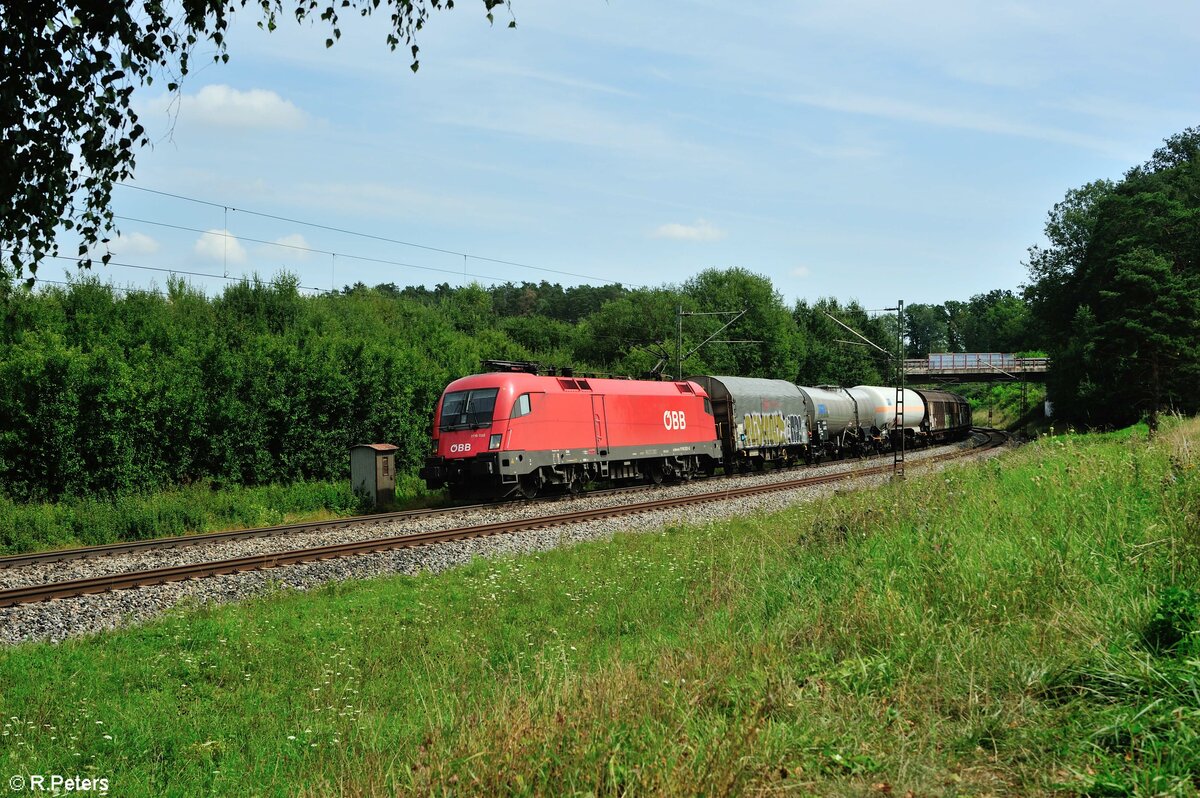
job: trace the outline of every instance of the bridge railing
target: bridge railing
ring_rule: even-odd
[[[991,373],[998,374],[1045,373],[1049,366],[1049,357],[1020,358],[1008,353],[933,353],[924,358],[911,358],[905,360],[905,372],[911,374],[974,374]]]

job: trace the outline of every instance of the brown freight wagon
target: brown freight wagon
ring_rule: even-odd
[[[926,411],[921,427],[933,441],[946,441],[964,438],[968,435],[972,425],[972,410],[966,399],[956,394],[944,391],[916,389],[916,391],[924,400]]]

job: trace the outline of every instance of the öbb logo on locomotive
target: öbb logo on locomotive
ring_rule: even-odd
[[[916,446],[966,437],[971,427],[971,409],[963,397],[941,391],[904,389],[904,417],[895,413],[896,388],[866,385],[805,387],[786,380],[701,375],[680,380],[630,380],[540,372],[535,364],[495,363],[491,372],[461,378],[447,386],[436,408],[432,434],[433,450],[419,473],[430,489],[450,488],[452,495],[468,498],[530,497],[546,491],[575,491],[590,483],[629,481],[661,482],[758,469],[769,465],[788,466],[887,451],[901,444]]]
[[[669,410],[663,412],[663,419],[664,427],[669,430],[685,430],[687,427],[685,411],[673,411]]]

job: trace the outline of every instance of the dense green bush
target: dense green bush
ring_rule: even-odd
[[[431,409],[447,381],[477,369],[479,360],[506,346],[470,335],[433,307],[364,290],[342,296],[302,297],[293,278],[270,284],[257,280],[235,285],[211,300],[180,282],[171,282],[165,295],[137,291],[124,296],[93,279],[33,294],[15,290],[3,303],[4,326],[0,334],[0,482],[6,495],[22,501],[67,496],[116,496],[204,479],[248,485],[345,478],[350,444],[385,440],[399,446],[400,467],[412,470],[424,453]]]
[[[1168,586],[1162,593],[1156,607],[1142,633],[1142,639],[1148,649],[1157,654],[1171,653],[1177,650],[1190,652],[1200,638],[1200,593],[1194,590],[1177,586]]]

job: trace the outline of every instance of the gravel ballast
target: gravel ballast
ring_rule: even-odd
[[[57,640],[143,622],[183,602],[199,604],[231,602],[281,589],[307,590],[331,581],[423,572],[438,572],[469,563],[473,558],[525,554],[586,541],[610,538],[615,532],[654,531],[668,524],[697,524],[720,518],[772,512],[847,488],[858,489],[882,484],[889,476],[875,475],[834,483],[662,511],[655,511],[577,524],[498,535],[202,579],[12,607],[0,608],[0,643],[13,644],[31,640]],[[588,495],[549,503],[503,504],[425,517],[268,538],[254,538],[182,548],[27,566],[0,571],[0,589],[230,558],[441,529],[500,522],[710,492],[720,487],[720,478],[627,493]],[[841,462],[808,469],[767,472],[739,480],[737,486],[772,483],[884,463],[882,458],[865,461]],[[910,452],[906,460],[912,465],[949,447]],[[978,456],[998,455],[1003,449],[981,451]],[[970,448],[972,440],[955,445]]]

